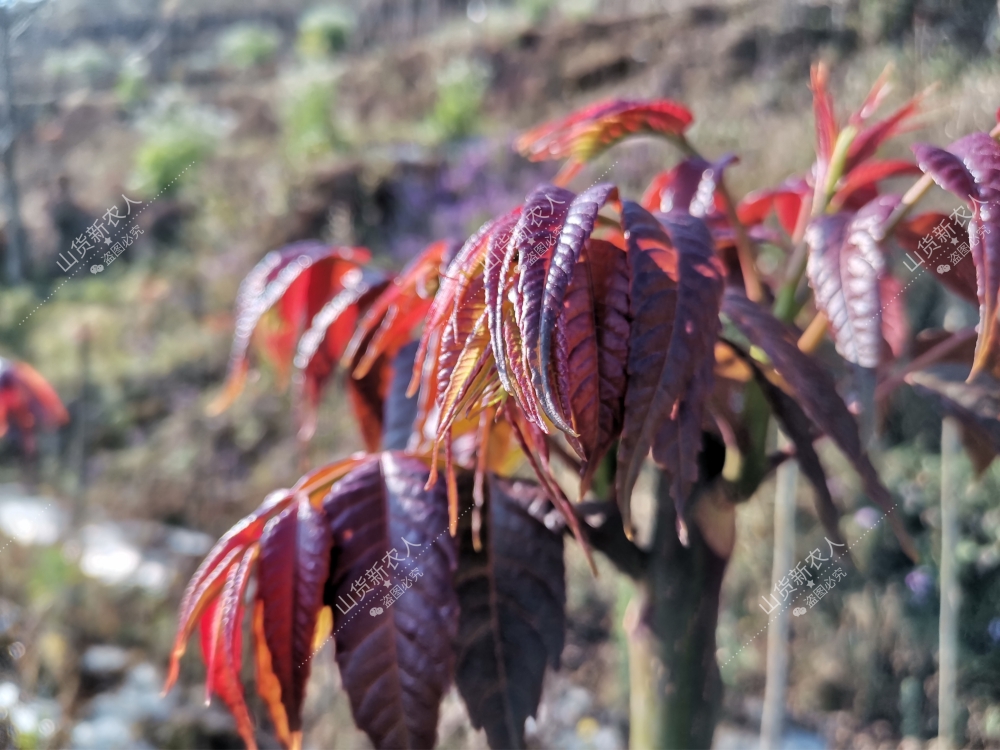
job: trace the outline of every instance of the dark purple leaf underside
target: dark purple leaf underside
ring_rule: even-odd
[[[835,383],[829,372],[818,360],[798,349],[796,334],[766,310],[732,289],[726,293],[723,302],[723,311],[744,336],[766,353],[778,374],[787,382],[801,408],[817,427],[834,441],[859,473],[868,496],[883,509],[902,547],[912,559],[918,558],[912,541],[904,528],[891,496],[878,477],[873,465],[862,449],[856,421],[837,392]]]
[[[448,530],[447,502],[442,481],[425,491],[429,470],[419,459],[388,451],[373,458],[335,484],[323,502],[336,543],[327,600],[334,608],[336,656],[355,720],[377,748],[428,748],[434,746],[440,700],[452,677],[453,657],[451,645],[457,628],[458,604],[452,581],[457,555]]]
[[[524,721],[535,714],[540,699],[546,664],[558,669],[565,633],[565,590],[562,530],[548,528],[526,509],[552,508],[542,489],[533,483],[502,479],[489,474],[482,552],[475,552],[470,531],[462,530],[459,566],[456,582],[461,611],[456,648],[456,681],[474,726],[485,729],[491,748],[524,748]]]

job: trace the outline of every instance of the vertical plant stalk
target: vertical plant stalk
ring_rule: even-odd
[[[645,750],[656,746],[660,697],[663,693],[663,666],[659,656],[656,639],[643,619],[643,612],[646,608],[647,594],[639,592],[629,601],[623,621],[623,628],[627,638],[629,677],[629,750]]]
[[[19,199],[15,170],[15,150],[17,130],[13,100],[12,62],[11,54],[13,14],[10,8],[0,8],[0,90],[0,160],[3,164],[4,177],[3,194],[7,219],[5,273],[8,284],[14,285],[23,281],[25,270],[26,248],[25,237],[20,216]]]
[[[956,554],[959,539],[958,502],[961,488],[958,473],[958,462],[962,452],[959,423],[952,417],[945,417],[942,424],[941,447],[941,540],[940,565],[939,668],[938,723],[939,746],[946,750],[960,746],[956,735],[958,711],[957,684],[958,656],[958,624],[961,595]]]
[[[686,547],[677,536],[677,519],[668,476],[658,471],[656,528],[649,570],[649,627],[658,640],[663,668],[662,681],[654,680],[654,684],[663,684],[657,705],[658,741],[650,746],[662,750],[707,748],[711,745],[722,695],[721,675],[716,660],[716,635],[721,585],[728,558],[721,557],[712,550],[702,535],[697,523],[688,523],[689,539]],[[713,491],[710,486],[693,492],[691,506],[698,501],[698,493]]]
[[[769,750],[780,746],[784,723],[789,657],[788,640],[790,621],[790,609],[786,607],[779,610],[768,626],[765,694],[761,727],[760,744],[761,750]],[[793,565],[795,533],[795,511],[799,468],[796,461],[790,459],[783,462],[777,469],[774,511],[774,547],[771,578],[772,588],[786,575]],[[779,431],[779,447],[784,448],[790,441]]]
[[[79,333],[80,349],[80,394],[75,416],[76,430],[75,460],[77,472],[73,511],[73,529],[80,528],[86,517],[87,453],[87,421],[89,408],[90,374],[91,367],[90,362],[91,333],[88,326],[84,325]]]

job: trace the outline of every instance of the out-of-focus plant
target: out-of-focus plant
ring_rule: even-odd
[[[312,8],[304,13],[299,23],[297,46],[299,52],[304,58],[319,59],[331,56],[345,50],[356,23],[354,15],[349,9],[339,5],[327,5]]]
[[[472,134],[478,125],[481,112],[481,106],[489,81],[489,71],[483,64],[460,57],[450,62],[437,76],[437,98],[430,117],[431,124],[439,136],[445,140],[458,139]]]
[[[36,448],[36,433],[39,428],[52,429],[68,422],[68,415],[56,392],[46,380],[28,364],[0,357],[0,439],[9,434],[11,427],[25,455],[34,455]]]
[[[261,66],[273,60],[279,48],[281,41],[280,33],[274,28],[253,23],[243,23],[233,25],[222,33],[218,41],[219,56],[225,65],[241,70],[245,70]]]
[[[149,95],[148,79],[149,73],[149,65],[145,59],[137,57],[130,57],[124,61],[115,86],[115,92],[120,103],[127,108],[132,108],[146,100]]]
[[[565,160],[558,177],[484,225],[461,246],[436,242],[394,278],[368,267],[366,250],[301,243],[268,254],[241,283],[229,377],[213,410],[225,408],[242,390],[252,359],[270,360],[294,385],[301,439],[311,436],[322,391],[341,364],[368,452],[326,465],[272,495],[221,539],[194,576],[184,597],[168,686],[196,626],[209,674],[206,689],[226,700],[248,745],[256,739],[239,680],[246,590],[256,575],[252,612],[257,684],[282,743],[300,746],[305,688],[314,651],[330,635],[356,721],[377,747],[426,747],[434,744],[438,705],[451,679],[493,747],[523,747],[525,719],[537,709],[546,665],[558,667],[565,626],[564,534],[573,534],[589,559],[596,549],[640,584],[642,624],[652,635],[649,726],[634,729],[660,747],[708,747],[722,694],[715,639],[721,581],[736,536],[734,503],[749,498],[772,469],[793,455],[814,489],[817,514],[832,542],[843,546],[838,509],[813,442],[825,435],[840,449],[911,560],[919,557],[900,511],[867,455],[857,421],[838,391],[830,362],[812,353],[827,334],[852,370],[851,389],[862,411],[907,379],[935,395],[976,437],[987,465],[1000,449],[997,414],[972,407],[976,387],[996,396],[997,299],[1000,282],[1000,146],[987,133],[973,134],[947,150],[918,146],[918,163],[876,158],[879,146],[909,124],[920,102],[915,98],[881,120],[874,117],[887,88],[883,77],[846,123],[837,119],[823,66],[812,76],[818,157],[807,174],[734,200],[723,180],[735,157],[701,157],[686,136],[693,115],[675,101],[602,102],[522,135],[516,147],[531,160]],[[908,215],[934,181],[926,175],[903,197],[880,192],[884,180],[923,171],[971,202],[971,261],[926,266],[944,285],[982,305],[975,362],[960,349],[970,333],[949,334],[908,362],[903,287],[888,270],[896,245],[927,254],[930,230],[956,220],[940,214]],[[660,135],[676,146],[683,158],[654,179],[639,203],[606,182],[575,192],[564,187],[593,159],[630,135]],[[633,543],[632,491],[649,458],[658,477],[652,544],[645,550]],[[788,255],[785,265],[766,274],[757,263],[758,247],[766,242]],[[765,439],[772,417],[790,439],[787,448],[768,456]],[[579,485],[567,489],[552,468],[557,460],[579,475]],[[950,358],[963,370],[958,378],[927,372]]]
[[[325,75],[317,74],[308,74],[292,85],[282,111],[282,133],[286,151],[292,158],[307,159],[328,153],[335,148],[338,142],[337,132],[333,120],[333,109],[336,96],[336,84]]]
[[[191,177],[198,165],[212,153],[218,139],[227,126],[221,117],[180,100],[165,97],[162,101],[156,102],[138,125],[144,137],[134,156],[133,174],[129,180],[135,189],[148,196],[163,194],[169,195],[177,192],[185,180]]]
[[[56,49],[47,54],[43,64],[43,69],[46,74],[76,86],[96,87],[105,85],[114,81],[115,61],[105,49],[91,42],[82,42],[67,49]]]

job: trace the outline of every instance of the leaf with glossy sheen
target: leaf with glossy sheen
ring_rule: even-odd
[[[828,370],[816,359],[798,349],[796,333],[765,309],[733,290],[728,290],[723,298],[723,313],[752,344],[758,346],[768,356],[775,370],[787,385],[798,404],[819,430],[830,437],[852,464],[860,476],[867,495],[883,509],[904,551],[913,560],[919,559],[914,544],[906,531],[891,495],[882,483],[861,444],[856,421],[837,392],[835,383]]]
[[[644,101],[613,100],[597,103],[577,111],[565,118],[541,125],[523,134],[515,143],[515,149],[533,161],[570,158],[579,163],[586,163],[627,136],[637,134],[652,134],[675,138],[684,133],[693,118],[689,110],[677,102],[663,99]]]
[[[627,368],[628,384],[625,396],[625,414],[618,455],[617,495],[627,530],[630,522],[629,505],[631,493],[658,429],[679,407],[704,359],[714,357],[714,343],[718,327],[718,313],[725,271],[714,249],[708,229],[701,220],[679,212],[661,215],[658,220],[635,203],[624,202],[621,222],[626,231],[630,280],[630,345]],[[674,498],[682,506],[685,498]]]
[[[876,368],[880,362],[882,343],[881,323],[882,307],[880,281],[885,272],[885,258],[875,235],[898,202],[897,196],[883,196],[868,204],[855,215],[842,213],[820,217],[811,223],[805,235],[810,250],[807,268],[807,273],[818,306],[826,315],[833,330],[837,350],[847,361],[865,368]]]
[[[242,659],[242,633],[245,607],[244,600],[253,564],[258,553],[255,546],[245,552],[238,563],[230,567],[221,594],[205,613],[201,623],[203,655],[208,674],[206,681],[206,698],[210,699],[213,693],[220,695],[235,718],[238,732],[250,750],[255,750],[256,746],[253,724],[245,701],[243,688],[240,678]]]
[[[179,660],[186,650],[187,641],[203,615],[206,608],[217,597],[223,586],[230,568],[235,565],[250,546],[258,542],[265,526],[271,518],[285,510],[292,503],[293,493],[288,490],[279,490],[270,494],[258,509],[244,518],[222,537],[208,554],[190,580],[180,603],[178,621],[178,628],[171,654],[171,660],[164,690],[169,690],[176,680],[179,670]]]
[[[914,149],[918,163],[940,185],[968,202],[972,208],[973,218],[968,225],[969,243],[977,277],[977,297],[980,309],[980,324],[976,356],[970,378],[974,378],[986,368],[995,368],[1000,350],[1000,337],[996,319],[998,311],[997,298],[1000,291],[1000,146],[988,133],[973,133],[952,144],[947,151],[927,145],[916,145]]]
[[[447,532],[448,522],[442,482],[425,491],[429,468],[417,459],[388,451],[370,460],[335,484],[323,504],[335,539],[332,573],[327,590],[327,602],[334,605],[336,656],[345,689],[349,696],[355,721],[377,748],[428,748],[434,746],[440,700],[452,678],[453,659],[452,642],[457,628],[458,604],[451,577],[457,563],[454,541]],[[365,577],[372,570],[389,577],[390,587]],[[350,588],[358,581],[374,583],[372,589],[362,592],[362,587]],[[389,563],[388,553],[395,548],[400,562]],[[395,596],[390,605],[385,597]]]
[[[424,321],[440,284],[440,276],[446,259],[454,255],[454,244],[446,240],[431,243],[423,252],[410,262],[368,309],[357,327],[344,355],[346,362],[356,362],[352,375],[357,378],[364,377],[379,355],[386,354],[393,357],[400,348],[409,342],[415,329]]]
[[[263,629],[273,671],[281,688],[281,699],[293,738],[302,728],[302,710],[313,653],[311,649],[316,623],[323,605],[323,592],[328,573],[332,536],[323,512],[313,508],[302,494],[299,499],[268,523],[261,538],[257,596],[263,607]]]
[[[553,335],[560,318],[565,315],[569,318],[572,307],[564,302],[573,281],[579,277],[577,307],[593,321],[593,301],[590,286],[580,274],[589,274],[585,259],[582,269],[580,261],[584,246],[593,231],[598,212],[608,201],[617,202],[617,190],[612,184],[600,184],[586,190],[575,197],[569,207],[545,278],[537,343],[539,357],[537,366],[541,381],[541,396],[547,412],[551,409],[558,411],[559,398],[552,385],[552,373]],[[596,355],[588,373],[579,372],[570,364],[569,373],[578,379],[592,374],[596,388]],[[562,423],[571,426],[570,415],[559,413]],[[589,304],[580,296],[580,292],[591,297]],[[596,345],[596,334],[592,336]],[[531,339],[525,340],[529,346]]]
[[[537,519],[541,509],[552,508],[543,490],[533,483],[504,479],[488,474],[482,551],[476,551],[468,525],[462,530],[458,572],[454,583],[461,609],[456,644],[456,681],[474,727],[485,729],[491,748],[524,748],[524,724],[528,716],[535,716],[541,694],[546,665],[558,668],[565,636],[565,579],[561,529],[550,529]],[[466,492],[466,504],[472,503]]]
[[[236,299],[236,329],[231,351],[226,382],[221,393],[208,407],[209,413],[216,414],[225,410],[242,391],[249,365],[249,354],[252,340],[257,340],[260,351],[270,359],[281,375],[290,367],[298,339],[305,327],[333,294],[342,288],[341,280],[345,274],[358,269],[371,258],[364,248],[329,247],[317,242],[300,242],[268,253],[242,281]],[[269,324],[263,325],[264,315],[269,315]]]

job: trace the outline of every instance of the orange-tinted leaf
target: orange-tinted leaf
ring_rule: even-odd
[[[431,244],[405,268],[371,306],[358,326],[344,356],[347,361],[358,361],[353,373],[354,377],[363,377],[380,354],[387,354],[392,358],[400,347],[409,342],[413,332],[424,320],[440,284],[440,275],[446,256],[453,254],[453,244],[447,241],[439,241]]]
[[[515,143],[516,149],[533,161],[570,158],[577,163],[585,163],[627,136],[637,134],[652,134],[675,138],[683,134],[693,119],[691,113],[684,106],[669,100],[633,101],[613,100],[595,104],[578,111],[563,119],[544,124],[523,134]]]
[[[289,369],[298,339],[305,327],[333,294],[341,289],[343,276],[369,260],[370,254],[362,248],[329,247],[317,242],[301,242],[268,253],[241,283],[236,299],[236,330],[231,351],[227,379],[222,394],[209,405],[209,412],[217,414],[226,409],[241,390],[246,372],[251,341],[256,340],[261,351],[271,359],[279,374]],[[269,325],[260,326],[265,314],[269,314]]]
[[[243,687],[240,678],[243,651],[242,636],[244,613],[244,600],[253,564],[257,555],[257,547],[252,547],[245,552],[238,563],[230,567],[220,596],[203,615],[201,626],[203,654],[208,671],[206,682],[206,700],[210,699],[213,692],[221,696],[235,719],[238,731],[250,750],[255,750],[256,744],[253,724],[244,697]]]
[[[278,490],[270,494],[258,509],[241,520],[220,539],[206,557],[192,577],[186,589],[179,608],[178,629],[171,655],[171,661],[165,689],[169,690],[177,678],[180,658],[185,651],[187,641],[202,616],[206,606],[212,602],[220,591],[230,568],[238,562],[248,547],[258,542],[266,524],[272,517],[286,509],[292,501],[293,495],[289,490]]]
[[[24,451],[30,456],[35,450],[35,431],[39,423],[50,429],[68,422],[68,415],[56,392],[42,376],[26,363],[13,361],[0,357],[0,438],[7,434],[11,421],[15,426]]]

